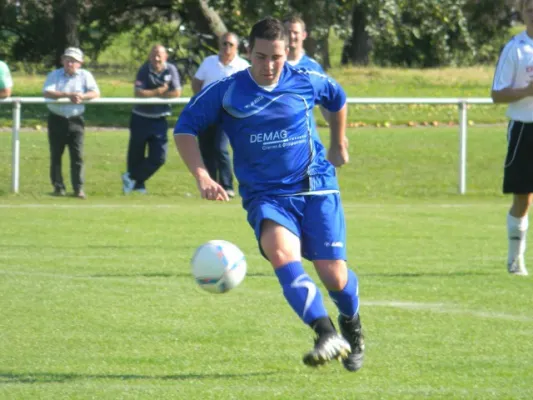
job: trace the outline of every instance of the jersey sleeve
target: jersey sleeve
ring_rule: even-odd
[[[496,67],[492,86],[492,90],[497,91],[510,87],[512,87],[515,81],[516,75],[517,55],[515,51],[514,52],[515,47],[511,41],[503,49],[501,53]]]
[[[316,104],[320,104],[330,112],[337,112],[343,107],[346,101],[346,94],[342,87],[332,78],[324,74],[317,73],[309,70],[309,77],[314,89],[315,95],[315,100]]]
[[[135,83],[134,85],[135,89],[146,89],[146,79],[147,79],[144,66],[142,66],[138,71],[136,76]]]
[[[47,91],[55,91],[56,89],[57,78],[56,80],[57,73],[57,70],[54,70],[48,74],[44,84],[43,87],[43,93]]]
[[[174,65],[170,64],[169,66],[169,70],[171,75],[171,80],[169,89],[172,91],[181,89],[181,84],[179,74],[176,67]]]
[[[85,90],[86,92],[90,91],[94,91],[95,92],[100,93],[99,88],[94,77],[91,72],[90,72],[86,70],[84,72],[86,77],[85,82]]]
[[[203,60],[196,72],[194,76],[194,78],[195,78],[201,81],[205,81],[206,80],[207,64],[208,63],[207,58]]]
[[[224,88],[223,81],[218,81],[205,88],[192,98],[181,113],[174,128],[174,135],[183,134],[187,134],[197,136],[206,130],[209,126],[219,122],[223,108],[222,102],[224,93]]]
[[[0,89],[12,88],[13,84],[13,83],[11,75],[9,68],[6,63],[0,62]]]

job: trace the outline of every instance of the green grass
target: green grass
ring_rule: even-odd
[[[47,142],[44,133],[24,132],[22,136],[21,194],[8,194],[10,178],[10,133],[0,131],[0,219],[3,233],[0,238],[0,399],[224,399],[530,399],[533,370],[533,304],[530,279],[508,276],[505,270],[505,214],[510,200],[499,193],[506,134],[503,127],[469,129],[468,193],[464,196],[457,195],[457,128],[350,130],[352,163],[339,170],[349,234],[347,245],[350,261],[360,277],[361,310],[367,341],[365,368],[355,374],[347,373],[338,362],[315,371],[302,365],[300,356],[311,347],[311,331],[300,323],[285,302],[272,270],[259,254],[238,199],[221,205],[198,200],[193,182],[171,147],[169,161],[148,184],[148,196],[121,196],[119,176],[124,167],[127,131],[88,131],[86,138],[87,182],[88,200],[49,197]],[[197,245],[215,237],[235,242],[246,254],[249,270],[243,285],[225,295],[210,295],[195,286],[187,263]],[[335,305],[326,298],[327,307],[335,316]]]

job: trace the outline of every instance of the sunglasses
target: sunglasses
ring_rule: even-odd
[[[224,43],[223,41],[223,46],[227,46],[232,47],[236,45],[234,43],[225,41]]]

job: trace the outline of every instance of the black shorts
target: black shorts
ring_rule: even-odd
[[[533,193],[533,123],[527,123],[516,121],[510,121],[508,127],[508,147],[504,167],[503,193],[524,194]]]

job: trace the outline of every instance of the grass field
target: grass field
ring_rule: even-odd
[[[314,371],[301,364],[301,357],[312,345],[311,331],[301,324],[286,303],[270,266],[260,257],[238,199],[224,205],[199,201],[192,181],[171,146],[167,165],[148,183],[149,196],[122,196],[119,178],[124,166],[127,131],[89,131],[86,136],[87,201],[49,196],[47,135],[30,130],[22,134],[21,194],[9,194],[11,150],[9,132],[0,132],[0,296],[0,399],[489,399],[531,399],[533,391],[533,289],[530,278],[508,276],[505,270],[506,245],[505,214],[510,200],[499,193],[505,147],[505,127],[470,127],[469,131],[467,195],[457,196],[457,128],[409,128],[349,130],[352,162],[339,171],[348,227],[349,262],[359,274],[362,316],[367,340],[365,368],[355,374],[347,373],[338,362]],[[225,295],[212,295],[199,290],[190,275],[188,261],[197,245],[214,237],[234,241],[247,255],[249,273],[240,287]],[[334,304],[326,298],[327,308],[336,316]],[[69,175],[65,156],[65,178]]]

